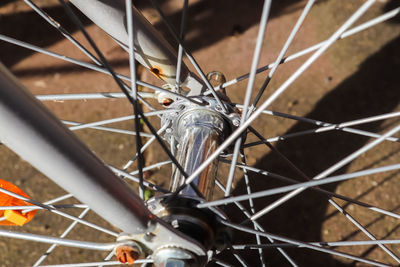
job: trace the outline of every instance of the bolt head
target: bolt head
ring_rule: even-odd
[[[174,101],[170,98],[165,98],[162,100],[162,104],[165,106],[168,106],[172,104],[173,102]]]
[[[238,119],[233,119],[232,122],[233,125],[237,127],[240,125],[240,120]]]

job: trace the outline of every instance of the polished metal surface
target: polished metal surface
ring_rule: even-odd
[[[199,113],[195,112],[188,114],[182,119],[181,132],[181,139],[177,156],[178,160],[187,173],[190,174],[212,153],[216,150],[222,133],[212,126],[212,121],[218,121],[222,124],[220,118],[210,113],[203,111]],[[204,195],[205,199],[211,200],[215,182],[215,177],[217,170],[217,161],[213,161],[194,181],[194,184],[198,187],[199,191]],[[175,169],[170,189],[173,192],[179,188],[183,183],[184,185],[185,178],[178,169]],[[191,187],[186,187],[186,189],[181,192],[181,194],[195,196],[196,194]]]
[[[203,161],[207,159],[218,147],[221,142],[237,127],[237,122],[239,119],[239,113],[233,106],[229,105],[229,100],[227,99],[226,105],[228,109],[225,113],[216,100],[209,97],[199,97],[196,99],[204,104],[200,106],[194,103],[183,100],[177,101],[170,105],[172,112],[162,115],[162,125],[168,125],[164,135],[166,140],[174,139],[177,146],[177,153],[176,157],[187,175],[191,175]],[[214,162],[198,174],[194,182],[206,200],[211,200],[214,188],[216,175],[218,164],[218,160],[214,160]],[[170,185],[170,190],[172,193],[185,183],[185,177],[178,169],[174,169]],[[187,187],[179,193],[182,195],[197,197],[196,193],[192,187]]]

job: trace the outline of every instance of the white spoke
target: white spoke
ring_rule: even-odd
[[[83,263],[67,264],[47,265],[42,265],[42,267],[85,267],[100,266],[98,265],[104,266],[121,265],[121,262],[117,261],[111,261],[107,262],[97,262]],[[153,263],[153,260],[151,259],[141,259],[137,260],[133,263],[134,265],[141,264]]]
[[[27,43],[4,35],[0,34],[0,40],[6,41],[6,42],[14,44],[18,46],[32,50],[40,53],[54,57],[64,61],[66,61],[74,64],[80,66],[102,73],[109,75],[112,75],[108,69],[101,67],[82,61],[78,60],[65,56],[56,53]],[[174,95],[179,99],[183,99],[198,104],[202,104],[194,99],[189,98],[185,96],[163,88],[141,81],[137,80],[136,84],[156,91],[163,92]],[[116,77],[122,80],[130,81],[129,77],[116,73]],[[127,90],[131,90],[128,87]]]
[[[113,128],[102,126],[91,126],[86,128],[93,129],[104,131],[117,133],[131,135],[136,135],[136,133],[137,132],[128,130]],[[62,120],[62,121],[64,124],[76,126],[83,125],[84,123],[75,122],[71,121]],[[140,136],[143,137],[150,138],[154,137],[154,135],[143,132],[140,132]]]
[[[313,54],[306,62],[302,64],[302,66],[298,68],[296,72],[280,86],[262,105],[258,110],[264,110],[271,104],[291,85],[303,72],[309,68],[309,66],[317,60],[333,43],[339,39],[340,35],[365,13],[373,3],[374,4],[376,0],[369,0],[362,5],[334,34],[328,39],[326,43]]]
[[[126,116],[110,119],[93,122],[89,123],[84,123],[76,126],[72,126],[68,128],[72,131],[91,127],[96,126],[113,123],[125,121],[135,119],[136,116],[134,115],[130,115]],[[163,113],[167,113],[172,111],[174,110],[162,110],[158,111],[153,111],[145,113],[144,114],[146,117],[163,114]]]
[[[79,100],[83,100],[102,99],[111,98],[113,99],[126,98],[125,94],[124,93],[112,92],[104,92],[100,93],[90,93],[68,94],[60,94],[38,95],[34,96],[39,100],[44,101],[58,101]],[[154,93],[146,92],[138,92],[138,96],[139,95],[144,98],[154,98]]]
[[[54,210],[55,208],[53,206],[45,204],[39,202],[23,196],[15,193],[13,192],[0,187],[0,193],[2,193],[10,196],[24,201],[31,204],[47,210]]]
[[[32,210],[45,209],[45,208],[37,206],[34,207],[26,205],[24,206],[0,206],[0,210],[24,210],[28,209]],[[62,204],[60,205],[52,205],[51,207],[55,209],[65,209],[78,208],[82,209],[83,208],[87,208],[87,205],[81,204]]]
[[[54,207],[50,205],[44,204],[38,202],[22,196],[2,188],[0,188],[0,192],[11,196],[22,200],[35,205],[43,208],[51,212],[80,223],[108,234],[115,236],[119,235],[116,233],[99,226],[94,224],[75,217],[66,213],[60,211],[55,209]],[[2,220],[6,219],[1,218],[0,218]]]
[[[111,259],[114,255],[114,251],[110,252],[104,259],[104,262],[110,261]],[[101,264],[96,267],[103,267],[104,265],[102,262]]]
[[[5,237],[25,240],[38,242],[45,243],[54,244],[72,247],[87,249],[94,250],[109,251],[114,249],[117,243],[101,243],[87,242],[75,240],[71,240],[55,237],[26,233],[22,233],[4,230],[0,230],[0,236]]]
[[[282,49],[274,63],[274,65],[268,75],[262,86],[259,91],[252,105],[249,110],[249,115],[252,113],[261,97],[264,91],[270,82],[275,72],[280,64],[279,64],[282,60],[299,29],[310,10],[315,1],[316,0],[309,0],[304,8],[302,13],[296,23]],[[252,72],[250,72],[249,79],[249,80],[252,79]],[[254,77],[256,73],[256,69],[254,69]],[[243,109],[247,109],[246,105],[243,105],[246,107]]]
[[[352,28],[352,29],[346,31],[341,35],[340,35],[339,39],[343,39],[376,25],[385,21],[393,18],[400,13],[400,7],[392,10],[384,14]],[[279,64],[282,64],[291,61],[314,51],[318,49],[324,45],[328,40],[326,40],[312,46],[291,55],[287,57],[283,58]],[[218,90],[222,88],[226,88],[243,80],[249,78],[249,72],[239,77],[226,82],[216,87],[215,90]],[[267,65],[257,69],[257,74],[258,74],[274,67],[276,63],[271,63]],[[205,95],[211,94],[208,90]]]
[[[347,212],[338,204],[333,200],[331,199],[329,199],[329,203],[332,205],[341,213],[354,225],[359,229],[368,237],[372,240],[376,240],[375,236],[364,227],[353,217]],[[400,263],[400,259],[390,250],[384,245],[382,244],[378,244],[379,247],[383,250],[396,261],[399,263]]]
[[[257,66],[258,65],[262,47],[268,19],[271,4],[271,0],[265,0],[264,3],[260,23],[256,44],[253,57],[249,79],[247,86],[246,91],[244,102],[244,107],[241,116],[240,125],[242,125],[247,117],[247,109],[250,102],[251,97],[254,84]],[[235,171],[235,167],[239,153],[239,150],[242,142],[242,138],[240,136],[236,141],[235,145],[228,177],[227,182],[225,197],[229,196],[231,191]]]
[[[188,0],[184,0],[182,11],[182,14],[180,32],[179,38],[180,40],[178,50],[177,62],[176,73],[176,85],[178,89],[180,86],[180,80],[182,64],[183,50],[181,43],[184,39],[185,29],[186,20],[186,16],[188,5]]]
[[[139,183],[139,178],[138,178],[132,175],[139,173],[138,172],[138,170],[131,173],[130,174],[125,172],[125,171],[119,169],[112,166],[109,166],[111,170],[115,172],[116,174],[133,181]],[[159,186],[158,186],[146,181],[143,181],[143,184],[148,187],[154,190],[166,193],[170,192],[169,191]],[[159,162],[150,166],[143,168],[143,171],[147,171],[152,169],[162,167],[160,166],[166,165],[171,163],[171,161],[166,161],[162,162]]]
[[[366,203],[335,193],[316,187],[309,187],[309,189],[320,192],[329,196],[332,197],[338,198],[343,200],[360,206],[379,213],[398,219],[400,219],[400,214],[395,213],[390,211],[379,208],[370,204]],[[241,164],[237,164],[237,167],[243,169],[244,172],[248,170],[262,175],[277,179],[278,180],[290,183],[295,184],[299,183],[299,181],[270,172]],[[229,164],[229,161],[221,160],[221,162]]]
[[[311,119],[298,117],[287,114],[280,113],[280,115],[277,115],[277,112],[265,111],[271,114],[288,118],[289,117],[294,117],[293,119],[310,123],[324,126],[314,129],[306,130],[298,132],[272,137],[265,140],[268,142],[274,142],[284,140],[295,137],[312,134],[325,132],[327,131],[338,130],[369,137],[377,138],[381,137],[381,135],[358,129],[350,128],[347,126],[352,126],[364,124],[372,122],[386,119],[400,116],[400,112],[394,112],[365,118],[338,124],[334,124],[313,120]],[[257,141],[251,143],[245,144],[244,147],[249,147],[265,143],[261,141]],[[386,139],[387,141],[398,142],[400,141],[400,139],[395,137],[387,137]]]
[[[369,240],[367,241],[344,241],[328,242],[322,241],[324,242],[306,242],[309,244],[317,246],[326,247],[334,247],[357,246],[368,246],[382,244],[382,245],[395,244],[400,244],[400,240]],[[238,250],[243,249],[253,249],[281,247],[294,247],[301,248],[302,246],[300,243],[299,245],[284,243],[277,243],[273,244],[249,244],[233,245],[234,248]]]
[[[339,175],[326,178],[319,180],[314,179],[310,181],[287,186],[280,187],[275,189],[271,189],[257,192],[249,195],[243,195],[231,197],[227,199],[224,199],[207,202],[202,203],[197,205],[198,208],[202,208],[228,204],[236,201],[240,201],[247,200],[251,198],[258,198],[273,195],[290,191],[294,190],[293,192],[301,191],[301,192],[310,187],[342,181],[357,178],[362,176],[400,169],[400,164],[395,164],[388,166],[361,171],[348,174]],[[255,220],[261,216],[265,214],[263,210],[252,216],[251,220]],[[280,201],[279,204],[283,204]],[[269,206],[266,208],[270,208]]]
[[[52,244],[40,258],[34,263],[33,267],[36,267],[40,265],[50,254],[57,246],[57,244]],[[73,229],[77,224],[79,222],[75,221],[68,226],[68,227],[60,236],[60,238],[65,238]],[[79,219],[83,219],[83,218],[90,210],[91,209],[87,208],[86,209],[82,211],[80,215],[78,217]]]
[[[253,234],[259,234],[259,235],[267,237],[268,236],[276,240],[296,245],[301,245],[302,247],[317,251],[346,258],[362,262],[376,266],[389,266],[389,265],[374,261],[365,259],[359,257],[344,253],[332,250],[309,244],[309,243],[299,241],[284,237],[269,233],[265,233],[258,231],[253,230],[247,227],[246,227],[228,222],[224,221],[222,221],[224,224],[230,227],[239,231],[241,231]]]
[[[168,29],[174,39],[179,43],[182,48],[183,51],[196,70],[197,72],[200,76],[202,80],[216,100],[221,108],[226,112],[227,111],[225,106],[216,92],[210,83],[207,79],[204,73],[194,58],[191,54],[185,47],[182,43],[180,39],[174,31],[171,26],[168,22],[164,14],[157,4],[155,4],[154,0],[150,0],[153,6],[158,12],[159,13],[162,20]]]
[[[283,249],[279,248],[277,248],[277,249],[288,262],[293,266],[297,266],[297,265]],[[251,214],[238,202],[234,202],[234,203],[243,213],[246,217],[250,219],[251,218]],[[265,231],[261,225],[255,220],[254,219],[253,223],[256,228],[260,231],[265,232]],[[224,187],[217,179],[216,181],[216,185],[224,192],[225,192],[225,188]],[[274,242],[273,238],[267,237],[268,241],[273,244]]]
[[[98,65],[101,65],[100,61],[93,55],[81,44],[64,28],[56,21],[40,8],[33,3],[32,1],[28,0],[24,0],[24,2],[28,5],[52,26],[58,30],[61,34],[73,44],[85,54],[95,63]]]
[[[156,137],[154,136],[146,142],[140,149],[140,153],[144,153],[144,152],[156,139]],[[138,153],[136,153],[134,157],[127,162],[122,168],[124,171],[128,169],[131,165],[138,157]],[[170,125],[166,124],[162,126],[157,132],[158,135],[161,135],[169,126]]]
[[[325,44],[316,52],[278,89],[261,105],[259,109],[258,109],[239,127],[220,145],[216,151],[212,154],[186,179],[185,186],[193,181],[214,159],[218,157],[221,152],[229,146],[232,142],[236,140],[240,135],[273,101],[297,78],[335,41],[337,40],[337,38],[373,4],[375,0],[370,0],[365,3],[354,13],[348,21],[339,28],[331,37],[326,44]]]
[[[43,204],[48,205],[53,204],[57,202],[62,201],[69,198],[73,197],[72,194],[65,194],[65,195],[52,199],[43,203]],[[31,211],[34,210],[35,207],[30,207],[24,210],[20,212],[23,213],[23,214]],[[7,219],[3,216],[4,217],[0,217],[0,221],[3,221]]]
[[[356,151],[337,163],[313,178],[313,180],[319,180],[327,176],[350,162],[355,159],[362,154],[384,141],[387,137],[391,136],[400,130],[400,126],[397,126],[385,134],[381,137],[373,141]],[[304,190],[304,188],[298,188],[290,193],[279,199],[270,205],[266,207],[253,216],[255,219],[265,214],[284,203]],[[391,165],[394,166],[396,165]]]
[[[247,194],[251,194],[252,192],[250,185],[250,181],[246,169],[243,169],[244,180],[245,180]],[[258,252],[260,257],[260,261],[262,266],[265,266],[265,262],[262,250],[260,249]],[[250,198],[249,201],[250,210],[253,215],[255,212],[254,204],[253,199]],[[242,150],[241,155],[241,159],[244,165],[246,165],[246,157]],[[261,239],[259,235],[256,235],[256,238],[257,244],[261,244]],[[256,224],[253,223],[254,229],[257,230],[257,228]]]

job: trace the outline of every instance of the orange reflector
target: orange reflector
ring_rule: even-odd
[[[0,221],[0,225],[9,225],[14,226],[16,225],[21,226],[33,219],[36,212],[36,210],[25,213],[23,213],[19,210],[0,210],[0,217],[4,216],[7,220]],[[0,192],[0,206],[20,206],[33,205],[29,203],[4,193]],[[4,180],[0,179],[0,188],[7,190],[24,197],[29,198],[29,196],[23,192],[23,191],[13,184]]]

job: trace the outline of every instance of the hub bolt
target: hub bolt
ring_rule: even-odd
[[[116,248],[115,254],[119,262],[126,264],[124,263],[132,264],[138,259],[140,255],[139,251],[136,247],[128,245],[121,245]]]

